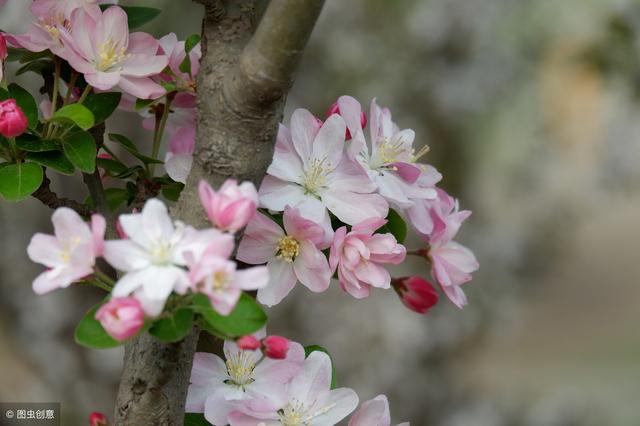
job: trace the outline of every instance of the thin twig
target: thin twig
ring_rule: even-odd
[[[60,207],[67,207],[73,209],[81,216],[88,219],[91,215],[91,210],[88,206],[71,199],[60,197],[50,189],[50,184],[51,182],[46,175],[45,175],[42,183],[38,189],[31,195],[40,201],[45,205],[52,209],[56,209]]]

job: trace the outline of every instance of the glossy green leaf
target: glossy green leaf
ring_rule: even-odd
[[[17,103],[23,111],[28,119],[29,124],[29,128],[35,128],[39,122],[38,113],[38,106],[33,96],[26,90],[20,86],[14,83],[11,83],[8,88],[9,96],[15,99]]]
[[[102,303],[99,303],[90,309],[81,320],[77,326],[74,333],[75,340],[78,344],[88,348],[99,349],[113,348],[121,345],[124,343],[114,339],[105,331],[100,322],[95,319],[95,315]]]
[[[407,226],[404,220],[395,210],[389,209],[387,220],[388,222],[376,232],[381,233],[390,233],[394,235],[397,241],[401,244],[405,241],[407,234]]]
[[[178,201],[181,193],[184,188],[184,184],[180,183],[176,183],[164,186],[163,185],[162,192],[163,195],[167,200],[175,202]]]
[[[70,104],[61,108],[56,111],[50,121],[71,122],[84,130],[87,130],[94,126],[95,121],[93,113],[85,106],[80,104]]]
[[[75,170],[74,166],[61,151],[49,151],[45,152],[28,152],[25,158],[29,160],[56,171],[65,175],[72,175]]]
[[[54,151],[59,149],[60,145],[54,141],[50,140],[43,140],[36,136],[28,134],[24,134],[16,138],[16,146],[24,151],[31,152],[35,152]]]
[[[107,158],[102,158],[98,157],[96,161],[97,161],[97,166],[102,169],[107,171],[112,174],[118,174],[124,172],[127,168],[127,166],[120,162],[116,160]]]
[[[227,316],[223,316],[213,309],[209,300],[205,295],[199,294],[194,297],[193,302],[193,309],[202,316],[208,325],[226,335],[234,337],[239,337],[254,333],[263,327],[267,320],[267,315],[259,304],[251,297],[247,294],[243,293],[234,310]]]
[[[18,69],[15,74],[20,75],[29,72],[33,72],[41,76],[45,70],[54,70],[54,65],[52,61],[42,59],[44,60],[38,60],[27,63]]]
[[[184,422],[184,426],[209,426],[211,425],[205,418],[203,414],[197,413],[186,413],[185,415]]]
[[[97,93],[89,95],[84,102],[83,105],[93,113],[95,124],[99,124],[105,121],[115,111],[119,104],[122,96],[122,94],[117,92],[108,92],[104,93]]]
[[[43,181],[43,171],[40,165],[30,162],[10,164],[0,168],[0,194],[8,201],[16,202],[24,199],[36,191]]]
[[[127,190],[123,188],[106,188],[105,191],[105,195],[108,207],[112,211],[116,210],[123,204],[129,200],[129,194]]]
[[[336,371],[332,356],[327,349],[321,346],[317,345],[310,345],[304,347],[305,353],[305,357],[308,357],[312,352],[317,351],[324,352],[329,356],[331,360],[332,370],[331,389],[335,389],[337,385]]]
[[[165,342],[176,342],[182,340],[192,329],[194,318],[194,314],[192,310],[187,308],[183,308],[175,312],[174,314],[167,318],[163,318],[155,322],[149,330],[149,333],[158,339]]]
[[[157,160],[142,154],[139,151],[133,142],[125,136],[118,134],[110,133],[108,136],[110,140],[118,143],[124,148],[131,154],[138,159],[144,164],[163,164],[163,161]]]
[[[201,38],[200,34],[194,34],[190,36],[185,40],[185,53],[190,53],[196,45],[200,42]]]
[[[96,159],[96,146],[93,137],[87,132],[77,132],[70,136],[62,142],[64,152],[66,156],[77,168],[86,173],[93,173],[95,169]]]

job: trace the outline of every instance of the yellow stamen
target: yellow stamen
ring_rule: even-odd
[[[293,238],[289,236],[284,236],[278,241],[276,257],[287,262],[292,262],[299,253],[299,242]]]

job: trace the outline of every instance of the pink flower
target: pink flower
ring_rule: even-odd
[[[32,14],[38,18],[43,19],[49,17],[61,17],[61,19],[67,19],[71,18],[73,12],[78,9],[82,9],[87,13],[93,16],[98,16],[100,12],[99,4],[110,4],[115,2],[112,0],[67,0],[62,1],[58,0],[35,0],[30,7]]]
[[[235,232],[247,225],[251,219],[255,216],[258,203],[258,197],[257,192],[254,186],[251,182],[244,182],[240,185],[233,179],[227,179],[217,192],[205,181],[201,181],[199,185],[199,190],[200,200],[205,210],[210,221],[219,229],[224,231]]]
[[[342,115],[340,109],[340,104],[344,103],[346,96],[343,96],[337,101],[332,104],[329,109],[327,113],[327,117],[328,117],[334,114]],[[361,110],[360,117],[360,128],[363,129],[366,127],[367,122],[367,118],[365,113]],[[349,129],[349,123],[347,123],[347,127],[345,135],[345,140],[353,139]]]
[[[468,282],[472,279],[471,273],[478,269],[479,265],[473,253],[467,248],[459,244],[453,240],[463,222],[471,215],[471,211],[458,211],[457,201],[442,191],[435,205],[429,210],[433,223],[433,232],[428,236],[422,236],[428,242],[430,247],[428,253],[432,266],[432,275],[440,285],[446,295],[457,307],[461,308],[467,304],[467,299],[460,286]]]
[[[185,183],[191,169],[193,162],[193,155],[195,148],[195,126],[185,126],[177,130],[170,142],[168,151],[165,157],[165,168],[170,178],[177,182]]]
[[[6,59],[8,55],[7,45],[6,40],[3,33],[1,31],[0,33],[0,80],[1,82],[4,78],[4,64]]]
[[[375,185],[378,193],[382,196],[391,204],[402,210],[411,207],[416,199],[434,199],[436,195],[435,189],[418,181],[423,173],[429,171],[426,165],[417,163],[418,159],[428,151],[428,146],[416,153],[413,147],[415,132],[410,129],[400,130],[392,120],[390,111],[379,107],[374,99],[371,103],[370,112],[370,142],[368,146],[364,136],[361,120],[362,112],[360,103],[352,97],[343,96],[338,99],[339,110],[354,138],[347,148],[348,156],[357,160],[360,165]]]
[[[289,348],[290,344],[289,340],[283,337],[274,335],[270,335],[263,339],[262,342],[263,350],[266,357],[273,359],[282,359],[286,358]]]
[[[382,219],[370,219],[353,226],[351,232],[347,232],[347,227],[341,227],[336,231],[330,254],[330,264],[333,271],[338,270],[338,278],[343,289],[356,298],[364,298],[369,295],[371,287],[389,289],[391,280],[389,273],[382,265],[387,264],[397,265],[404,260],[406,253],[405,247],[397,242],[393,234],[375,234],[375,231],[387,222]]]
[[[240,338],[235,342],[240,350],[249,350],[253,351],[258,349],[261,347],[261,343],[255,336],[251,335],[247,335]]]
[[[178,41],[176,34],[170,33],[158,40],[161,49],[161,53],[169,57],[169,67],[171,74],[164,73],[159,76],[162,80],[174,82],[178,91],[185,92],[190,92],[195,107],[195,92],[196,82],[195,78],[199,72],[200,64],[200,60],[202,55],[200,41],[195,45],[189,53],[189,59],[191,66],[191,72],[187,73],[180,70],[180,65],[185,61],[187,54],[185,50],[185,41]]]
[[[228,416],[232,411],[240,409],[252,412],[272,412],[285,405],[287,400],[286,385],[300,370],[304,361],[304,350],[300,344],[292,342],[286,358],[282,360],[264,358],[259,350],[241,350],[236,343],[227,340],[224,344],[224,352],[226,361],[213,354],[199,352],[195,354],[186,404],[186,412],[204,412],[205,418],[214,425],[228,425]],[[263,332],[255,334],[257,338],[265,336]]]
[[[133,294],[141,303],[146,314],[153,317],[161,313],[167,299],[173,291],[185,295],[191,284],[186,268],[189,259],[199,259],[208,247],[215,245],[220,252],[232,253],[233,245],[233,238],[213,229],[199,231],[180,222],[173,223],[165,205],[157,199],[149,199],[140,213],[120,215],[119,220],[123,230],[128,239],[105,242],[104,258],[115,268],[126,273],[117,282],[112,293],[113,297],[125,297]]]
[[[299,209],[302,216],[317,223],[328,222],[327,209],[346,224],[354,224],[373,217],[380,218],[387,217],[388,205],[385,200],[374,192],[376,187],[369,179],[366,173],[354,162],[344,156],[344,136],[346,129],[344,121],[339,115],[333,114],[319,128],[315,117],[308,110],[298,109],[291,116],[291,130],[281,125],[279,130],[274,158],[260,189],[260,200],[263,206],[274,211],[282,211],[288,205]]]
[[[129,34],[127,16],[123,9],[114,5],[95,17],[78,8],[71,16],[70,30],[62,29],[60,33],[65,49],[59,54],[77,71],[83,73],[86,80],[90,85],[100,90],[109,90],[116,86],[128,93],[141,99],[154,99],[163,95],[166,90],[149,78],[160,73],[168,65],[168,57],[156,54],[159,44],[150,34],[138,32]]]
[[[65,288],[75,281],[93,273],[96,259],[102,252],[104,235],[106,223],[102,216],[93,215],[90,228],[73,209],[63,207],[57,209],[52,216],[55,236],[38,233],[33,236],[27,250],[28,256],[32,261],[45,265],[48,269],[37,277],[33,283],[33,289],[38,294],[45,294],[57,288]]]
[[[24,133],[28,126],[28,119],[20,107],[16,103],[15,99],[7,99],[7,100],[0,102],[0,134],[7,138],[14,138]]]
[[[239,245],[237,259],[248,264],[262,264],[267,263],[270,277],[269,284],[265,287],[258,290],[257,298],[261,303],[271,306],[278,304],[293,288],[298,280],[312,292],[323,292],[329,287],[331,272],[326,257],[321,251],[330,244],[330,235],[328,239],[323,227],[301,216],[299,210],[286,206],[283,217],[284,230],[271,219],[260,213],[250,222]]]
[[[428,310],[438,302],[439,298],[438,294],[430,282],[420,277],[415,276],[411,277],[393,278],[392,285],[400,297],[404,305],[411,310],[420,314],[426,314]]]
[[[190,265],[189,277],[193,291],[207,295],[214,309],[224,316],[231,313],[244,290],[255,290],[265,287],[269,281],[268,267],[262,266],[238,270],[235,262],[227,260],[231,253],[228,246],[222,250],[220,244],[214,244],[207,248],[201,257],[195,263]]]
[[[358,397],[352,389],[346,388],[330,389],[332,368],[329,356],[322,352],[316,351],[311,353],[305,361],[299,374],[295,376],[287,386],[285,403],[268,412],[253,412],[242,407],[236,409],[227,419],[231,426],[270,426],[293,425],[316,425],[331,426],[338,423],[347,416],[357,407]]]
[[[349,421],[348,426],[390,426],[391,422],[388,399],[385,395],[378,395],[378,396],[370,400],[364,402],[358,410],[354,414]],[[399,426],[409,426],[409,422],[407,422],[396,425]]]
[[[115,298],[110,300],[99,308],[94,317],[101,323],[105,330],[110,336],[119,341],[123,341],[137,334],[144,324],[144,312],[138,300],[134,298],[129,297],[127,298]]]
[[[98,412],[92,412],[89,417],[89,426],[108,426],[108,420],[106,416],[102,413]]]

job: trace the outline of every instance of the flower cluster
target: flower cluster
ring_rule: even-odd
[[[253,290],[264,287],[268,281],[267,268],[261,266],[238,270],[235,262],[229,259],[235,246],[233,232],[243,227],[255,214],[257,203],[257,192],[250,183],[237,184],[229,179],[217,193],[205,182],[201,183],[204,207],[216,228],[198,230],[179,221],[171,221],[166,205],[157,199],[148,200],[140,213],[122,214],[118,220],[121,230],[121,239],[104,241],[105,221],[101,215],[93,215],[90,226],[74,211],[68,208],[58,208],[52,216],[55,235],[36,234],[29,245],[28,254],[33,261],[48,267],[33,283],[35,293],[43,294],[79,281],[90,280],[93,275],[104,285],[109,281],[96,267],[96,259],[102,257],[113,267],[122,273],[111,292],[112,299],[98,310],[96,317],[111,336],[118,340],[124,340],[135,334],[144,325],[144,317],[156,318],[163,312],[166,302],[172,294],[200,293],[207,296],[213,308],[222,315],[228,315],[234,308],[244,290]],[[231,225],[227,218],[234,218]]]
[[[259,340],[265,334],[264,330],[253,336],[247,336],[235,342],[228,340],[224,343],[224,359],[210,353],[196,353],[188,391],[186,407],[187,412],[202,413],[212,425],[251,426],[298,426],[316,424],[329,426],[337,424],[356,409],[359,398],[353,390],[348,388],[332,388],[332,363],[330,357],[322,351],[312,351],[305,358],[305,351],[301,345],[290,341],[287,356],[278,360],[260,352],[259,346],[244,344]],[[388,401],[383,394],[362,404],[349,421],[349,426],[390,426]],[[397,426],[408,426],[407,422]]]
[[[425,256],[432,265],[432,274],[445,293],[457,306],[462,307],[467,302],[460,286],[469,281],[478,264],[470,251],[452,240],[469,211],[458,211],[457,202],[436,185],[442,177],[435,168],[418,161],[429,149],[414,149],[415,133],[409,129],[401,130],[392,120],[390,111],[372,100],[368,119],[357,99],[343,95],[329,110],[328,117],[323,121],[305,109],[298,109],[292,115],[290,128],[280,125],[273,162],[260,188],[260,206],[264,209],[249,224],[239,247],[237,259],[250,264],[266,264],[270,273],[269,284],[258,291],[258,301],[271,306],[280,303],[298,282],[314,292],[323,292],[329,287],[331,278],[336,274],[342,289],[356,298],[368,297],[372,288],[389,289],[393,283],[385,266],[402,263],[408,252],[391,226],[407,220],[424,240],[428,247],[409,253]],[[394,287],[407,307],[424,314],[439,298],[427,280],[412,280],[411,289],[396,280]],[[368,122],[369,138],[364,135]]]

